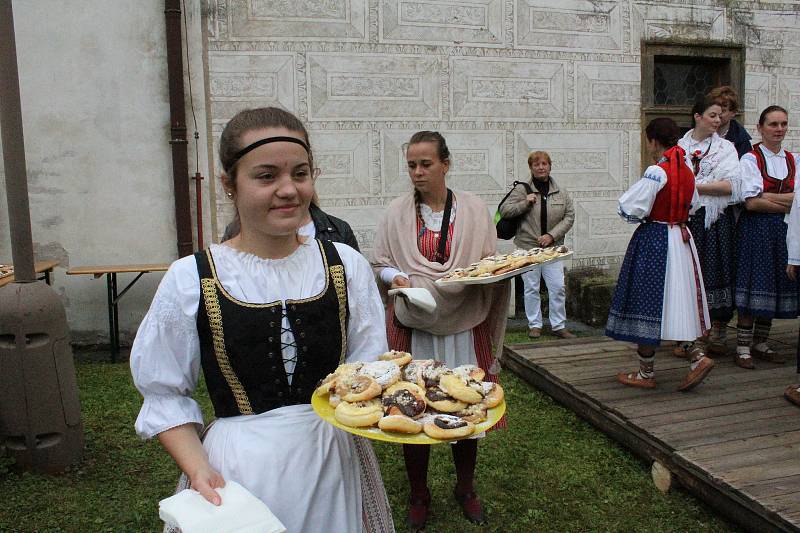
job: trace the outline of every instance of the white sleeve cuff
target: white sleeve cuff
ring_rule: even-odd
[[[148,439],[171,428],[190,423],[197,424],[201,429],[204,423],[201,409],[193,398],[176,394],[165,395],[155,394],[148,394],[145,398],[135,424],[136,433],[143,439]]]
[[[390,286],[395,277],[399,275],[409,279],[409,276],[405,273],[395,268],[391,267],[386,267],[381,270],[380,276],[382,280],[386,284]]]

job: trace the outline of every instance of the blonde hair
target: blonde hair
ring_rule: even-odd
[[[548,153],[544,151],[532,151],[528,157],[528,166],[530,167],[534,161],[542,159],[547,161],[548,165],[552,167],[552,161]]]

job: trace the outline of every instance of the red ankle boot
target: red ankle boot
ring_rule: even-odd
[[[409,509],[407,517],[407,526],[413,531],[418,531],[424,528],[426,524],[431,498],[430,492],[426,489],[425,495],[421,497],[416,497],[412,495],[409,500]]]
[[[481,503],[477,495],[473,490],[465,493],[460,493],[456,490],[454,493],[454,497],[461,507],[464,515],[470,522],[481,525],[486,524],[487,522],[484,515]]]

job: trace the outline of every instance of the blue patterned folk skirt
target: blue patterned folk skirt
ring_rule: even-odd
[[[787,227],[782,213],[758,213],[744,210],[737,224],[737,249],[735,303],[740,314],[769,318],[794,318],[798,316],[798,283],[790,280],[786,275],[787,255],[786,239]]]
[[[731,207],[725,210],[709,229],[705,229],[705,207],[698,210],[690,219],[687,225],[692,234],[699,258],[710,316],[712,320],[727,323],[733,316],[734,304],[735,268],[735,229],[734,218]]]
[[[655,223],[643,223],[635,230],[627,249],[613,296],[606,329],[606,335],[617,340],[656,346],[660,344],[663,301],[668,249],[668,225]]]

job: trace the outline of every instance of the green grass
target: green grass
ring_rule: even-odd
[[[541,336],[537,339],[528,338],[528,328],[509,328],[506,333],[505,339],[505,343],[509,345],[523,343],[533,343],[554,340],[560,340],[560,337],[557,337],[551,334],[549,328],[543,328]],[[592,331],[570,330],[578,337],[584,337],[597,336],[598,332]]]
[[[433,496],[432,513],[427,531],[437,533],[575,531],[728,531],[731,527],[712,514],[707,508],[681,490],[663,496],[652,486],[648,467],[553,401],[506,371],[502,377],[507,394],[510,429],[491,433],[480,443],[476,487],[483,498],[490,522],[489,526],[475,527],[462,518],[451,495],[455,476],[448,445],[433,446],[429,482]],[[83,463],[60,476],[11,473],[0,461],[0,493],[5,501],[0,506],[0,532],[124,532],[161,531],[156,502],[171,494],[179,471],[156,441],[141,442],[132,430],[141,399],[132,385],[127,364],[79,363],[77,367],[87,448]],[[381,443],[375,444],[398,530],[403,532],[408,490],[399,446]],[[208,399],[203,389],[197,395],[208,413]]]

